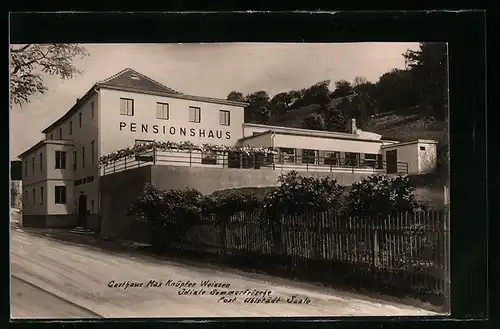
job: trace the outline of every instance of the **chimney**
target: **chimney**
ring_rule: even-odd
[[[347,132],[351,134],[355,134],[357,130],[356,123],[356,119],[354,118],[350,118],[352,119],[348,119],[347,126]]]
[[[76,101],[77,104],[80,100],[80,98],[77,98]]]

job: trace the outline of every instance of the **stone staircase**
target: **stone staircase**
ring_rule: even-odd
[[[69,232],[71,233],[83,235],[93,235],[96,233],[87,228],[79,227],[75,227],[77,228],[70,229]]]

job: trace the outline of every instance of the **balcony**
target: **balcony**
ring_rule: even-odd
[[[373,159],[367,160],[351,158],[314,157],[308,156],[277,154],[249,154],[234,152],[210,152],[204,153],[200,151],[192,150],[159,151],[152,150],[130,157],[126,157],[109,163],[101,167],[100,172],[101,176],[135,168],[151,165],[182,166],[225,169],[232,168],[251,170],[272,170],[285,172],[293,170],[311,172],[332,172],[382,174],[408,174],[408,164],[404,162],[390,163]]]

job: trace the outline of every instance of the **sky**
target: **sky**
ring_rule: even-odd
[[[55,76],[43,76],[45,85],[48,89],[45,94],[31,97],[31,102],[20,107],[14,106],[10,112],[10,159],[17,159],[18,155],[32,146],[43,138],[41,131],[67,112],[79,97],[83,96],[95,82],[102,80],[126,68],[131,68],[175,90],[187,94],[225,99],[231,91],[239,91],[245,94],[264,89],[271,97],[278,93],[296,89],[306,88],[320,81],[331,80],[331,89],[334,89],[334,82],[342,79],[352,81],[359,75],[375,83],[381,75],[394,68],[404,68],[404,60],[402,54],[408,49],[418,49],[418,43],[340,43],[318,44],[296,43],[285,44],[269,43],[237,43],[215,44],[84,44],[90,56],[80,59],[74,59],[74,63],[83,73],[70,80],[62,80]]]

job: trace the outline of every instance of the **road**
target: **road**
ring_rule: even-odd
[[[377,316],[392,315],[396,316],[431,315],[435,313],[416,307],[376,299],[326,288],[320,288],[262,275],[253,275],[232,271],[226,271],[210,266],[193,266],[136,254],[120,254],[63,242],[27,233],[18,228],[11,228],[11,270],[14,277],[12,285],[12,315],[16,318],[40,318],[55,317],[74,318],[100,315],[105,318],[164,317],[216,317],[327,316]],[[218,282],[220,286],[202,287],[202,281]],[[179,294],[182,289],[171,284],[179,281],[183,284],[186,294]],[[27,282],[42,289],[34,288],[18,280]],[[264,301],[274,301],[274,303],[257,303]],[[293,301],[302,303],[289,303]]]
[[[27,318],[50,319],[72,318],[81,319],[99,318],[100,316],[90,311],[84,309],[46,291],[27,282],[21,280],[14,276],[11,276],[11,290],[12,300],[11,309],[13,318]]]

